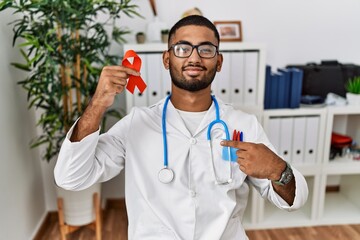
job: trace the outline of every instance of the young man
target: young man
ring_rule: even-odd
[[[115,125],[105,134],[99,135],[99,126],[105,110],[113,104],[115,95],[124,91],[129,75],[139,75],[139,73],[123,66],[114,66],[104,67],[100,77],[96,91],[89,105],[83,115],[69,132],[63,144],[55,170],[55,179],[57,184],[65,189],[80,190],[88,187],[96,182],[107,181],[125,169],[125,191],[129,223],[128,233],[129,239],[247,239],[241,221],[248,201],[249,185],[253,185],[261,194],[279,208],[291,211],[299,208],[306,202],[308,191],[305,179],[297,170],[292,168],[275,153],[273,148],[255,117],[234,109],[211,96],[211,85],[216,73],[221,70],[223,56],[218,52],[219,35],[214,25],[207,19],[201,16],[189,16],[176,23],[170,31],[169,49],[163,53],[163,63],[165,68],[170,70],[172,82],[172,95],[150,107],[135,108]],[[244,141],[224,141],[225,135],[222,124],[211,125],[215,119],[223,121],[230,132],[241,130],[244,135]],[[235,162],[230,161],[226,158],[227,146],[237,149]],[[209,124],[211,129],[208,137]]]

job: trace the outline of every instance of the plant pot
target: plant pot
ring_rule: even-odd
[[[63,200],[63,208],[64,222],[68,225],[75,226],[79,226],[86,225],[90,223],[95,221],[96,214],[94,204],[94,196],[93,198],[94,193],[98,193],[99,198],[100,197],[101,187],[101,183],[97,183],[92,186],[84,190],[78,191],[73,191],[65,190],[57,186],[57,196]]]
[[[347,92],[346,94],[346,98],[348,102],[349,105],[360,105],[360,94],[356,94]]]
[[[169,34],[161,34],[161,39],[162,43],[167,43],[168,41]]]
[[[143,34],[139,34],[141,35],[136,35],[136,42],[140,44],[145,43],[146,39],[146,36]]]

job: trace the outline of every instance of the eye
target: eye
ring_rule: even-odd
[[[215,50],[213,46],[209,45],[203,45],[199,47],[199,50],[200,54],[207,56],[213,55]]]
[[[186,45],[179,45],[178,47],[178,51],[182,53],[186,53],[185,54],[189,52],[190,50],[191,52],[191,47],[190,47]]]

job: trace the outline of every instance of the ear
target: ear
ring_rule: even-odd
[[[219,72],[221,71],[223,60],[223,55],[219,53],[217,57],[217,67],[216,71]]]
[[[169,68],[169,53],[168,51],[164,51],[162,56],[163,60],[163,64],[166,70],[170,69]]]

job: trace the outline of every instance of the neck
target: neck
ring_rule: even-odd
[[[173,90],[171,97],[171,101],[174,107],[179,110],[191,112],[198,112],[205,111],[209,109],[212,103],[210,88],[205,89],[197,92],[190,92],[179,89],[175,90],[173,87],[172,91]]]

